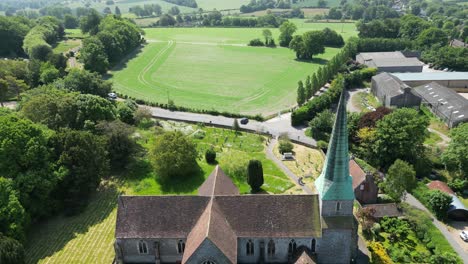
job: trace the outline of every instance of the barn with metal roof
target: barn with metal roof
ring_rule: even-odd
[[[403,53],[399,51],[393,52],[373,52],[359,53],[356,57],[356,61],[367,66],[377,68],[381,72],[421,72],[424,64],[418,58],[414,57],[406,57]]]
[[[422,98],[422,103],[428,106],[434,114],[435,114],[445,122],[449,127],[453,127],[463,122],[468,122],[468,100],[454,91],[435,82],[431,82],[431,83],[414,88],[414,93]]]
[[[394,73],[393,75],[400,79],[401,81],[410,86],[413,87],[424,85],[433,82],[435,82],[446,87],[454,89],[460,92],[468,91],[468,72],[421,72],[419,73]]]

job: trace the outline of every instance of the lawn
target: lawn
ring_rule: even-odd
[[[53,49],[54,52],[57,53],[64,53],[68,51],[73,48],[77,47],[81,45],[81,40],[75,39],[68,39],[58,42],[58,43]]]
[[[318,56],[311,62],[296,61],[294,52],[285,48],[248,47],[244,45],[251,39],[261,37],[261,28],[154,28],[145,30],[148,43],[128,61],[113,70],[111,79],[117,92],[137,98],[159,103],[167,103],[169,99],[173,100],[175,105],[208,110],[214,109],[220,111],[248,114],[260,114],[268,115],[295,105],[297,82],[315,71],[338,52],[339,48],[326,48],[325,53]],[[299,32],[315,29],[322,29],[328,26],[337,29],[339,23],[320,23],[316,24],[302,23]],[[344,24],[347,35],[355,34],[354,25]],[[279,34],[278,29],[273,29],[273,36],[277,38]]]
[[[303,7],[318,7],[318,0],[300,0],[295,4],[292,6]],[[340,0],[327,0],[326,3],[327,3],[326,7],[330,8],[331,7],[338,7],[340,4]],[[348,3],[352,3],[354,1],[347,1]]]
[[[116,216],[116,202],[119,194],[136,195],[187,194],[196,194],[198,188],[213,169],[215,165],[207,165],[202,154],[197,162],[203,171],[199,174],[186,181],[179,180],[163,185],[158,181],[150,163],[145,155],[137,159],[126,171],[103,181],[99,189],[91,199],[89,204],[85,211],[75,216],[69,217],[59,216],[34,226],[29,234],[26,247],[26,263],[111,263],[114,257],[113,245]],[[258,135],[245,133],[235,135],[232,131],[207,127],[170,122],[161,122],[165,129],[174,130],[180,130],[189,135],[197,142],[197,147],[200,152],[213,145],[219,154],[217,159],[222,167],[230,167],[234,162],[255,158],[262,161],[265,177],[264,190],[274,193],[283,193],[294,185],[280,169],[272,162],[266,159],[264,152],[264,138]],[[149,130],[138,130],[136,135],[138,143],[146,149],[151,145],[157,132],[154,128]],[[233,180],[240,189],[241,193],[249,193],[249,187],[244,180],[238,177]],[[199,134],[205,134],[202,139]]]

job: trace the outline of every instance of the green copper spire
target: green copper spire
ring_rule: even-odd
[[[331,138],[329,144],[326,158],[322,172],[315,182],[316,187],[322,200],[354,200],[354,193],[352,187],[352,178],[349,173],[348,137],[347,124],[346,101],[343,91],[340,97],[334,125]]]

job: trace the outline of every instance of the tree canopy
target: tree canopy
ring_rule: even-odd
[[[410,191],[414,188],[416,181],[415,172],[412,166],[408,163],[404,161],[397,159],[390,167],[382,184],[382,186],[386,194],[387,194],[394,200],[399,202],[405,191]]]

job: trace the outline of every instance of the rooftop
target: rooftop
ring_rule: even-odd
[[[391,96],[396,96],[404,93],[404,89],[409,88],[411,88],[409,86],[404,83],[398,78],[396,77],[392,74],[385,72],[384,72],[372,77],[372,81],[373,79],[382,89],[382,91],[384,91],[386,95]]]
[[[434,81],[453,80],[468,80],[468,72],[422,72],[420,73],[393,73],[393,75],[400,79],[402,81],[425,81],[430,80]]]
[[[372,52],[362,53],[358,54],[363,58],[365,64],[372,67],[381,67],[402,66],[421,66],[425,64],[418,59],[413,57],[409,58],[404,56],[401,52],[397,51],[393,52]]]
[[[468,120],[468,100],[454,91],[435,82],[430,83],[425,85],[419,86],[414,88],[414,92],[422,98],[426,102],[432,105],[436,110],[437,108],[436,114],[442,114],[446,119],[450,119],[454,123],[460,122],[464,120]]]

